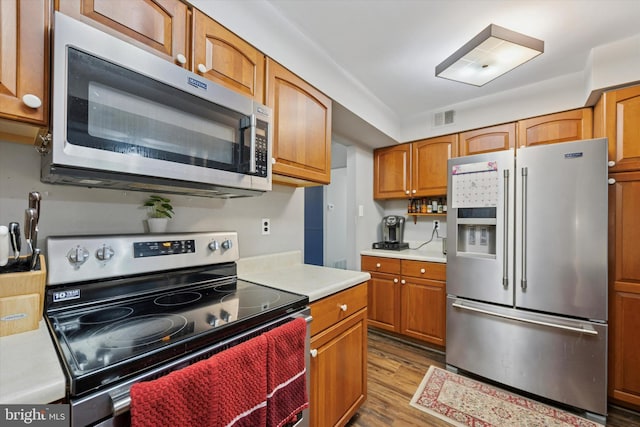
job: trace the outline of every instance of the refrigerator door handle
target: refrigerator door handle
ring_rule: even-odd
[[[502,284],[504,288],[508,288],[509,283],[508,276],[508,236],[509,201],[509,169],[505,169],[504,172],[504,209],[503,207],[504,212],[503,219],[504,223],[503,228],[503,275]]]
[[[521,286],[522,290],[526,290],[527,286],[527,275],[526,254],[527,242],[526,244],[527,236],[527,184],[528,168],[523,166],[522,171],[522,222],[521,226],[522,232],[522,253],[521,266],[522,270],[521,281]]]
[[[495,312],[475,307],[464,305],[461,301],[457,300],[452,305],[453,307],[465,310],[471,311],[502,318],[527,323],[571,331],[591,335],[598,335],[598,332],[589,325],[581,325],[578,327],[563,325],[538,320],[528,319]]]

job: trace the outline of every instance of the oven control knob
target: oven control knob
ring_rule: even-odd
[[[212,251],[214,251],[218,250],[220,246],[219,242],[214,240],[208,244],[208,248]]]
[[[113,248],[109,246],[103,245],[102,247],[97,250],[95,255],[98,260],[103,261],[108,261],[114,257],[115,253],[113,249]]]
[[[76,269],[86,262],[89,257],[89,252],[85,247],[77,246],[69,251],[67,254],[67,258],[70,264],[72,264]]]
[[[226,250],[231,249],[233,245],[231,240],[227,239],[222,242],[222,248]]]

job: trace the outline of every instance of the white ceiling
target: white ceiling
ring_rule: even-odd
[[[268,4],[297,30],[315,50],[320,50],[327,61],[332,61],[350,80],[354,81],[398,117],[411,116],[562,76],[584,71],[592,48],[634,36],[640,33],[640,0],[339,0],[267,0]],[[434,77],[436,66],[491,23],[543,40],[546,52],[531,61],[482,87],[471,86]]]

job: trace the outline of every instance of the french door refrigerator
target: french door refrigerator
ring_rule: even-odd
[[[447,231],[447,281],[446,362],[449,369],[467,371],[508,386],[583,410],[592,418],[605,419],[607,407],[607,240],[608,218],[607,180],[607,139],[603,138],[531,147],[458,158],[449,160]]]

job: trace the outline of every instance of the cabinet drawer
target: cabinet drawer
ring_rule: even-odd
[[[435,263],[420,261],[402,260],[402,275],[421,278],[426,278],[434,280],[439,280],[446,281],[446,264],[442,263]]]
[[[401,270],[401,260],[396,258],[373,257],[371,256],[361,256],[361,271],[376,272],[395,274],[399,274]]]
[[[311,314],[313,318],[311,325],[311,337],[318,333],[340,321],[350,316],[366,306],[367,302],[367,283],[365,282],[348,289],[315,302],[311,303]]]

